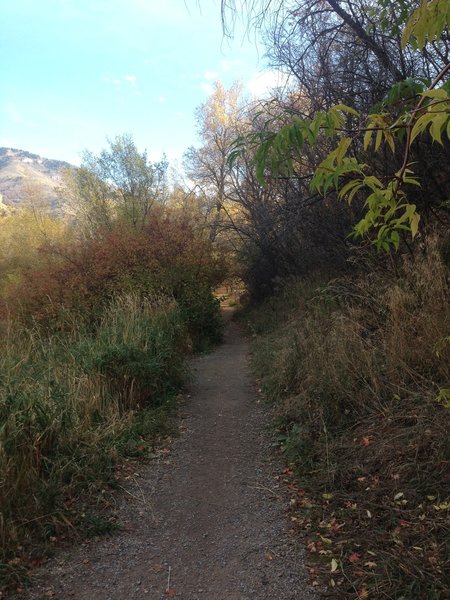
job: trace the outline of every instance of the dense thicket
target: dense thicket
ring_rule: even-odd
[[[270,100],[242,105],[234,130],[251,141],[234,161],[234,176],[230,174],[229,198],[239,206],[242,219],[236,223],[243,237],[241,248],[247,259],[246,278],[256,297],[271,290],[278,276],[307,273],[318,268],[336,271],[348,268],[348,258],[361,258],[360,244],[355,245],[348,237],[352,227],[364,214],[363,204],[368,194],[356,194],[351,208],[338,201],[333,186],[323,194],[310,190],[311,179],[317,167],[335,145],[326,135],[319,136],[313,147],[290,140],[283,160],[290,165],[283,174],[276,162],[283,140],[281,134],[267,153],[259,144],[295,121],[295,117],[308,119],[339,104],[344,104],[364,115],[375,111],[388,116],[391,123],[418,101],[419,95],[446,66],[449,58],[449,43],[447,30],[420,49],[413,45],[402,46],[401,35],[408,17],[419,2],[381,0],[377,2],[325,2],[313,0],[276,3],[264,0],[244,2],[237,6],[232,2],[222,2],[225,25],[230,25],[237,9],[245,9],[250,25],[262,31],[271,65],[287,74],[289,83]],[[410,150],[408,160],[421,186],[407,185],[408,202],[415,205],[421,216],[423,227],[448,226],[450,182],[448,177],[449,143],[440,146],[428,135],[422,135]],[[363,120],[355,118],[346,124],[344,134],[352,138],[349,156],[360,164],[368,165],[371,174],[384,183],[400,169],[404,160],[404,148],[400,142],[392,151],[387,143],[379,153],[363,146]],[[265,162],[265,168],[255,181],[255,151],[259,165]],[[261,188],[261,178],[265,177],[265,187]]]

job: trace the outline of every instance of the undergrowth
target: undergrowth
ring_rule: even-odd
[[[441,599],[450,597],[448,540],[449,488],[448,403],[450,344],[449,272],[434,241],[430,241],[423,255],[405,261],[397,276],[384,273],[337,279],[318,285],[317,281],[289,282],[281,295],[272,298],[247,315],[254,335],[254,366],[266,396],[276,405],[278,442],[289,466],[285,472],[292,495],[292,524],[306,532],[311,559],[310,570],[313,582],[325,581],[335,598]]]
[[[121,294],[112,300],[94,331],[68,313],[60,315],[64,323],[50,332],[37,325],[28,327],[14,322],[4,322],[0,333],[2,345],[0,363],[0,585],[13,586],[22,579],[25,567],[41,554],[50,541],[75,531],[93,535],[110,531],[116,525],[89,510],[90,503],[100,503],[107,490],[117,486],[116,465],[120,457],[145,455],[151,452],[158,440],[170,433],[176,406],[176,396],[186,377],[185,355],[191,350],[191,342],[180,309],[174,301],[164,297],[146,297],[136,294]]]

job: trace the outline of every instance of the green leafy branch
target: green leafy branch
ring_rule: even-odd
[[[441,144],[443,134],[450,140],[450,85],[442,83],[450,70],[450,62],[424,90],[424,80],[408,79],[393,86],[382,106],[383,112],[373,112],[365,117],[351,107],[340,104],[325,112],[319,112],[310,118],[293,117],[277,131],[272,131],[273,120],[267,121],[257,133],[252,133],[237,139],[229,158],[230,165],[249,149],[253,152],[257,180],[264,186],[268,176],[293,176],[305,166],[304,153],[306,144],[314,148],[320,140],[338,138],[337,144],[314,169],[310,181],[310,189],[325,195],[334,189],[340,198],[352,203],[356,195],[365,194],[365,216],[354,226],[354,235],[361,236],[375,233],[374,244],[387,251],[392,247],[398,250],[401,232],[408,232],[413,238],[418,234],[420,218],[415,204],[409,202],[404,188],[408,185],[420,186],[419,180],[415,177],[410,165],[410,150],[417,138],[428,133],[434,142]],[[417,10],[410,16],[403,33],[403,43],[413,40],[413,46],[419,48],[441,35],[450,20],[450,0],[423,0]],[[369,171],[369,166],[350,155],[352,147],[358,148],[361,144],[365,153],[372,149],[376,153],[386,146],[395,154],[399,146],[403,146],[402,167],[383,182]],[[400,103],[400,116],[395,117],[389,108]],[[342,134],[353,130],[356,134],[351,138]],[[366,126],[353,128],[355,121]]]

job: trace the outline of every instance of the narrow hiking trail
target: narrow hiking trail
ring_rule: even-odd
[[[224,343],[212,353],[193,360],[194,380],[182,413],[182,433],[164,460],[144,466],[136,483],[119,500],[117,511],[122,530],[111,537],[82,544],[47,562],[44,568],[34,576],[29,598],[51,597],[60,599],[93,600],[183,599],[232,600],[256,599],[267,600],[310,600],[315,597],[307,586],[302,549],[288,532],[289,524],[285,511],[286,506],[276,490],[275,468],[270,462],[270,437],[267,430],[267,414],[258,404],[249,373],[247,343],[238,326],[228,319]]]

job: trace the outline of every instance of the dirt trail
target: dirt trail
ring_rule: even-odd
[[[273,467],[270,463],[270,440],[266,427],[267,416],[258,404],[249,374],[247,344],[237,325],[231,321],[227,325],[225,343],[212,353],[193,360],[194,379],[191,394],[184,408],[183,423],[186,431],[176,440],[168,460],[145,466],[138,483],[121,501],[118,512],[125,529],[113,537],[82,545],[47,563],[45,571],[37,574],[30,598],[54,597],[59,599],[94,600],[182,599],[233,600],[255,599],[268,600],[311,600],[314,596],[306,584],[301,550],[287,531],[289,525],[285,512],[286,505],[278,495]],[[171,594],[165,594],[170,570]]]

